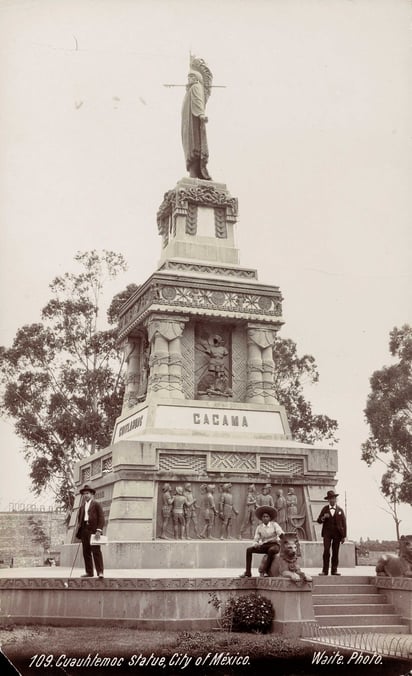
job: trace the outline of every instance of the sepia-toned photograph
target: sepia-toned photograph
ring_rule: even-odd
[[[405,676],[412,673],[412,3],[405,0],[0,0],[0,308],[0,433],[3,462],[0,477],[0,662],[3,674],[74,676],[127,675],[249,676],[269,673],[281,676]]]

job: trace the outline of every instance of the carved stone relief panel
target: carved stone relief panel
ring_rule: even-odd
[[[193,322],[189,322],[185,327],[181,340],[182,368],[182,387],[185,398],[190,399],[195,399],[195,350],[194,337],[195,327]]]
[[[124,342],[123,347],[124,354],[127,371],[125,377],[125,390],[123,402],[123,410],[133,407],[140,401],[144,400],[147,390],[149,366],[149,347],[146,335],[142,333],[141,335],[134,337],[130,337]]]
[[[307,513],[302,486],[289,487],[273,485],[262,482],[232,482],[206,476],[201,480],[197,477],[192,480],[189,472],[178,481],[174,480],[157,482],[156,537],[163,539],[252,539],[259,521],[255,516],[256,507],[267,505],[272,506],[278,511],[277,519],[284,531],[295,532],[301,541],[307,539],[306,525]]]
[[[236,325],[232,333],[232,368],[233,372],[232,381],[233,400],[242,402],[246,400],[247,372],[247,341],[244,329],[242,325]]]
[[[231,328],[226,325],[206,322],[197,322],[195,330],[195,399],[227,399],[232,397],[232,353]]]

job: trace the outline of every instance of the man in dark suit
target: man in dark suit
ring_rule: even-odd
[[[86,573],[82,577],[94,577],[93,560],[97,575],[102,580],[104,576],[103,559],[100,545],[90,545],[91,535],[95,535],[95,539],[99,540],[103,531],[104,523],[104,517],[102,507],[97,501],[93,499],[95,492],[93,488],[86,484],[80,491],[84,498],[79,510],[78,517],[76,537],[82,541],[83,556],[84,560]]]
[[[323,567],[322,572],[318,575],[328,575],[329,570],[330,552],[332,546],[331,575],[341,575],[337,571],[339,559],[339,545],[344,542],[346,535],[346,520],[344,512],[337,504],[336,499],[339,496],[333,490],[329,490],[324,499],[328,501],[328,505],[323,508],[316,522],[323,524],[321,534],[323,538],[324,545],[323,560]]]

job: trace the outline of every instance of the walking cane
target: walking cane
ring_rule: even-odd
[[[83,543],[79,542],[78,545],[76,552],[71,569],[68,579],[68,580],[71,579],[72,574],[77,558],[79,552],[80,546]],[[68,587],[68,581],[64,583],[64,585],[67,589]]]

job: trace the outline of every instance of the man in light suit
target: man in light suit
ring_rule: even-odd
[[[96,491],[86,483],[80,491],[84,498],[79,510],[78,517],[76,537],[82,541],[83,556],[84,560],[86,573],[80,577],[94,577],[93,560],[98,579],[103,579],[104,575],[103,559],[100,545],[90,545],[91,536],[95,535],[96,540],[98,540],[103,531],[104,523],[104,517],[102,507],[97,501],[93,499]]]
[[[332,546],[331,575],[341,575],[337,571],[339,559],[339,550],[340,544],[344,542],[346,537],[346,518],[344,512],[337,504],[336,499],[339,496],[333,490],[329,490],[324,499],[328,501],[328,505],[323,508],[316,522],[323,524],[321,534],[323,538],[324,545],[323,560],[323,567],[322,572],[318,575],[328,575],[330,558],[330,550]]]

